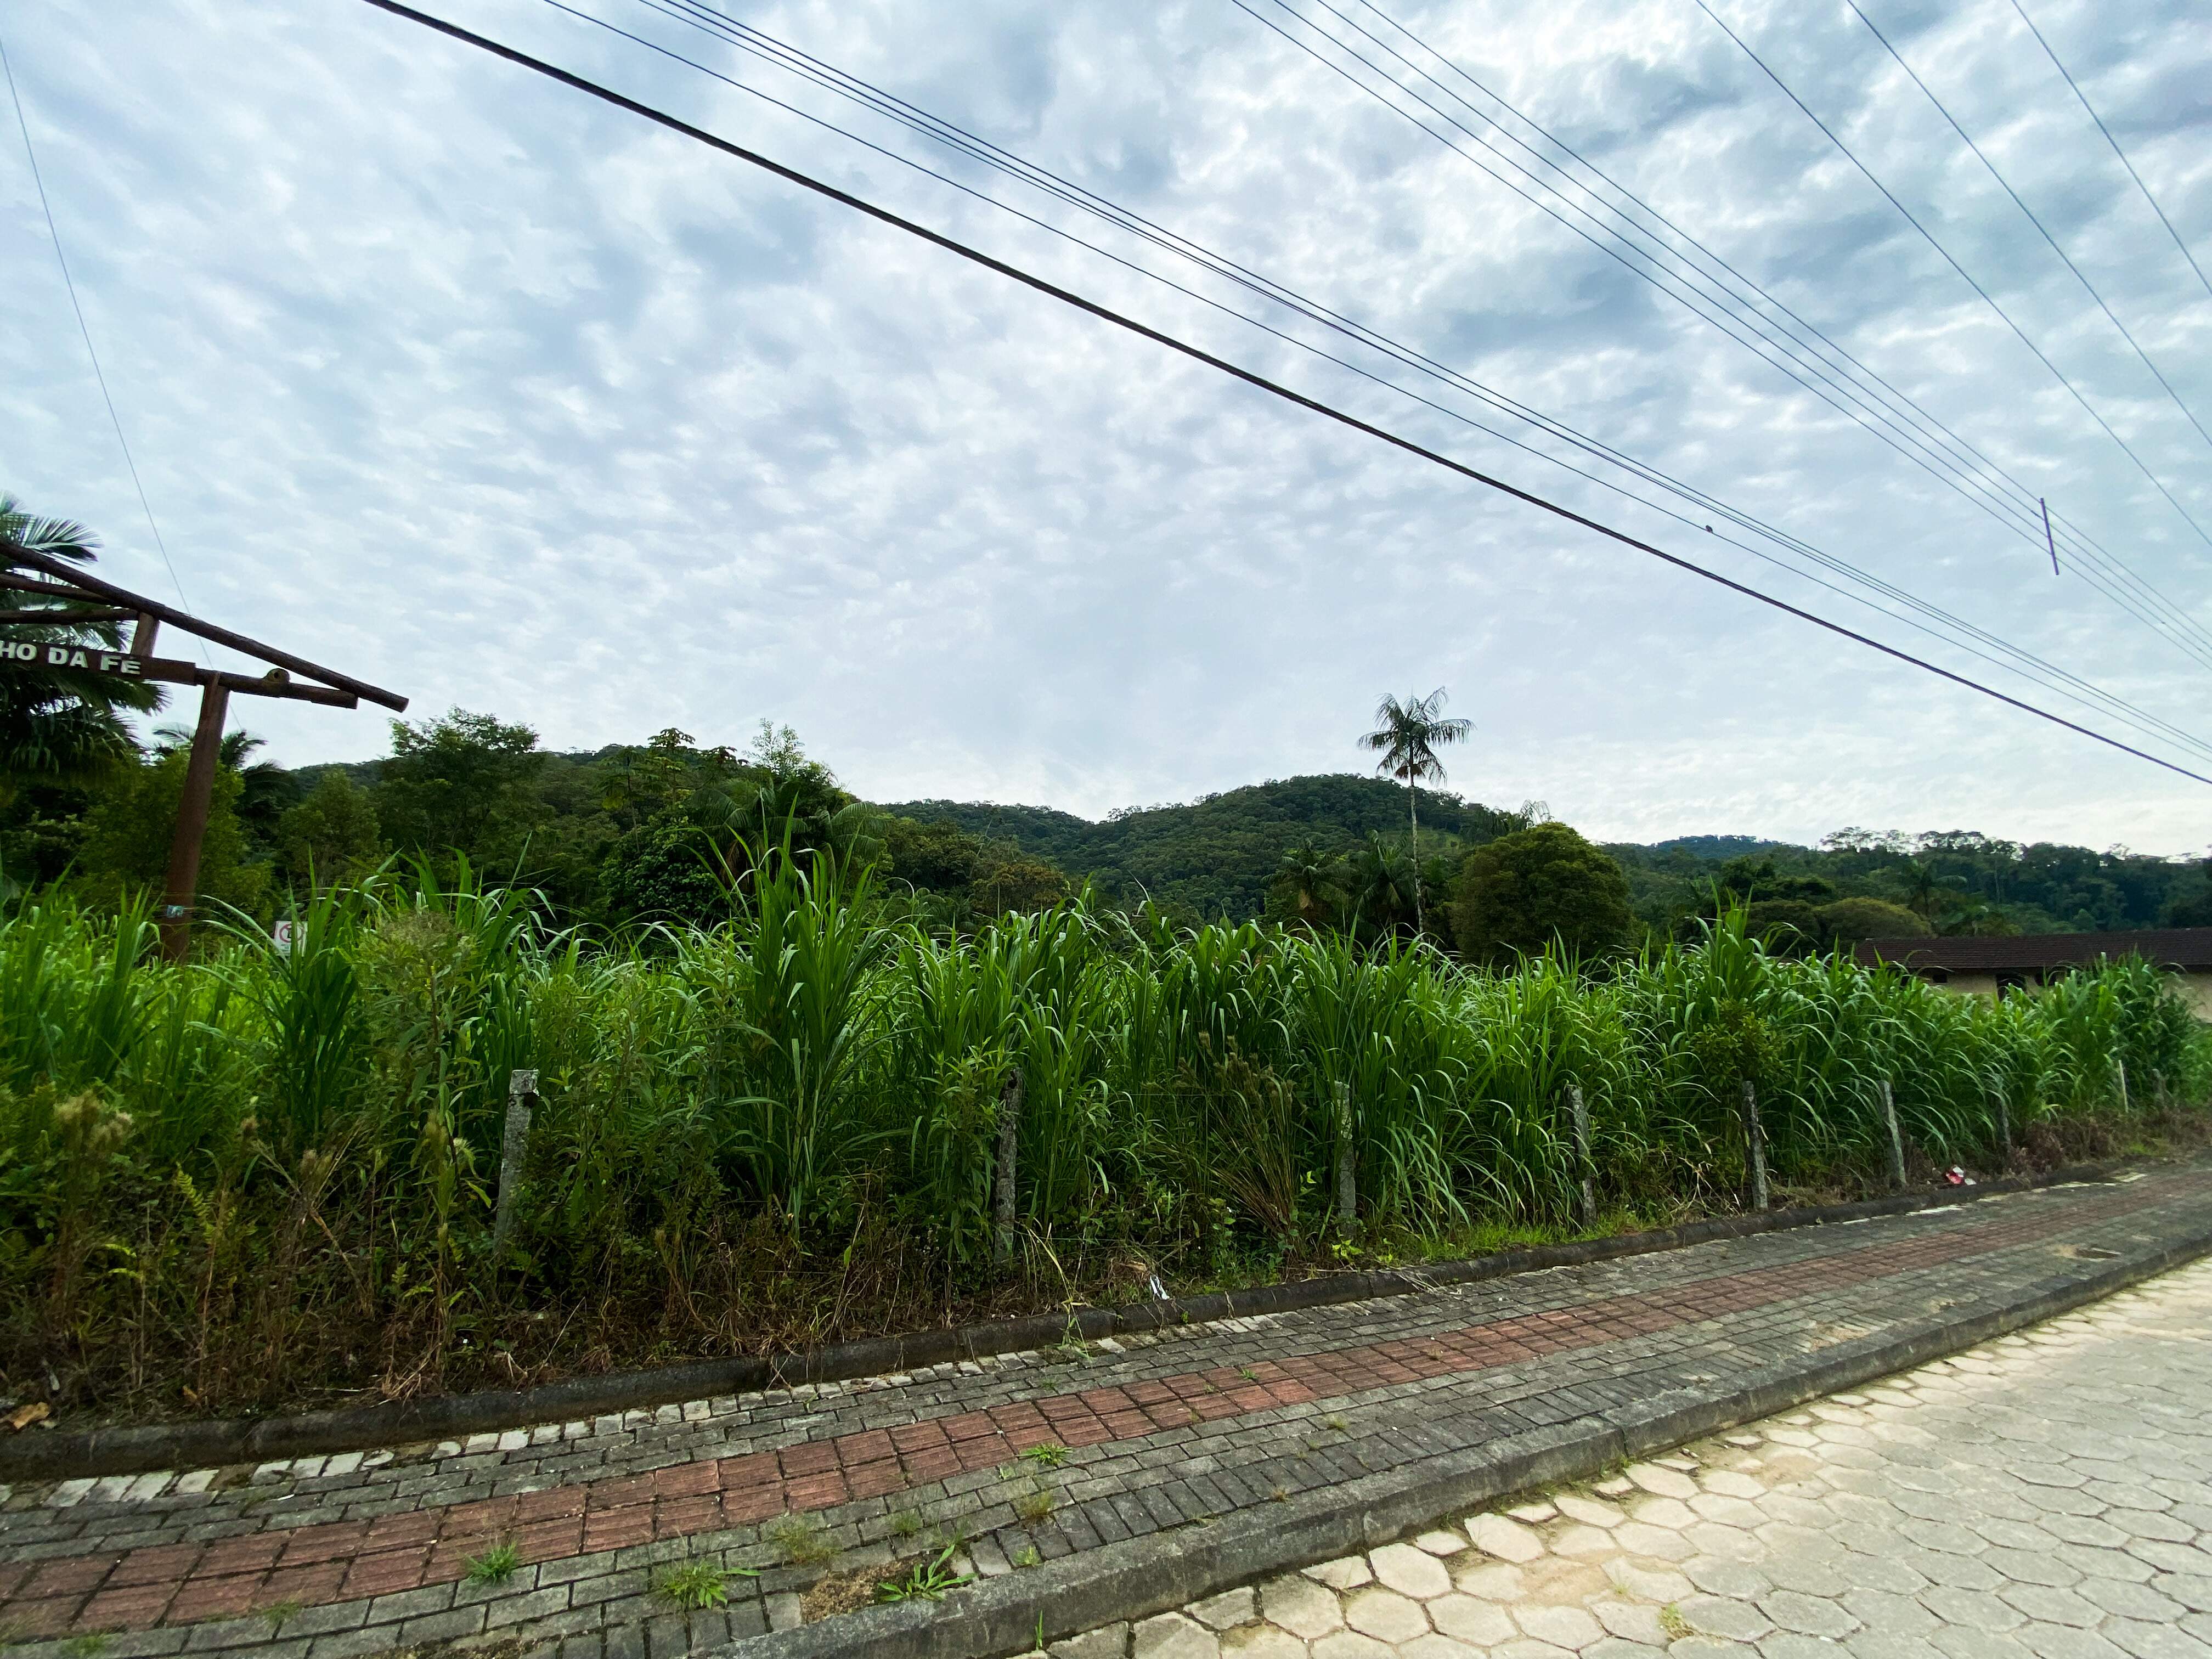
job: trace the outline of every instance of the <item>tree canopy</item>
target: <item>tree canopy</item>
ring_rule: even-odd
[[[1509,835],[1469,853],[1462,865],[1453,898],[1452,921],[1458,949],[1471,959],[1498,965],[1543,951],[1557,943],[1574,959],[1591,959],[1616,952],[1632,945],[1635,927],[1626,878],[1615,860],[1565,824],[1546,822]]]

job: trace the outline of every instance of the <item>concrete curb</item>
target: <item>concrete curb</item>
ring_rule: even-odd
[[[2194,1233],[2010,1304],[1965,1307],[1914,1332],[1849,1343],[1816,1360],[1748,1372],[1729,1388],[1680,1390],[1655,1397],[1631,1413],[1520,1436],[1304,1495],[1216,1523],[1132,1540],[987,1581],[943,1603],[876,1607],[709,1650],[719,1659],[823,1659],[865,1652],[872,1659],[980,1659],[1030,1652],[1040,1626],[1048,1643],[1117,1621],[1143,1619],[1262,1577],[1369,1548],[1531,1487],[1571,1480],[1940,1358],[2061,1314],[2212,1252],[2212,1224]]]
[[[2116,1161],[1877,1200],[1729,1217],[1576,1243],[1542,1246],[1413,1268],[1357,1272],[1115,1308],[1086,1307],[1068,1312],[844,1343],[802,1352],[700,1361],[652,1370],[574,1378],[520,1389],[489,1391],[291,1416],[121,1426],[77,1431],[20,1431],[0,1442],[0,1482],[21,1482],[244,1464],[447,1439],[769,1389],[905,1372],[927,1365],[1053,1346],[1073,1336],[1087,1340],[1419,1292],[1438,1286],[1649,1254],[1753,1234],[1886,1217],[2064,1183],[2105,1179],[2124,1166]]]

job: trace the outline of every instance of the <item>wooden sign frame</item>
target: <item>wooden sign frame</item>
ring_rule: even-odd
[[[164,955],[176,960],[186,949],[196,902],[198,870],[229,696],[233,692],[353,708],[364,700],[404,713],[407,698],[210,623],[91,575],[68,562],[30,549],[0,535],[0,589],[29,594],[46,603],[37,609],[0,611],[0,672],[49,667],[140,682],[199,685],[201,697],[165,886],[160,926]],[[164,625],[271,665],[260,677],[154,655],[159,629]],[[72,641],[14,640],[4,630],[13,627],[81,627],[129,621],[134,625],[129,647],[120,652]]]

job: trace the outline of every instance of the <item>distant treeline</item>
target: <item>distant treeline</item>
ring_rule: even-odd
[[[727,913],[730,889],[764,846],[782,842],[874,866],[886,902],[939,930],[966,931],[991,915],[1043,908],[1089,883],[1101,902],[1132,910],[1146,902],[1183,921],[1272,920],[1382,938],[1425,931],[1439,943],[1493,957],[1559,932],[1586,952],[1632,948],[1652,938],[1691,938],[1721,894],[1748,905],[1753,926],[1803,947],[1894,933],[2081,931],[2212,924],[2212,883],[2197,863],[1953,832],[1910,836],[1845,830],[1812,848],[1721,835],[1597,849],[1555,823],[1539,803],[1508,810],[1421,790],[1417,864],[1403,787],[1376,778],[1342,774],[1267,781],[1181,804],[1127,809],[1097,823],[1052,809],[930,800],[876,805],[858,800],[785,729],[762,728],[747,748],[708,745],[678,730],[586,754],[546,751],[530,726],[457,709],[441,718],[392,723],[392,753],[375,762],[286,769],[256,758],[257,741],[240,732],[228,740],[202,867],[205,896],[264,918],[309,890],[352,879],[386,860],[421,859],[536,890],[562,924],[709,923]],[[160,884],[182,777],[184,732],[166,728],[140,757],[71,781],[19,778],[0,794],[0,883],[13,892],[60,881],[97,904]]]

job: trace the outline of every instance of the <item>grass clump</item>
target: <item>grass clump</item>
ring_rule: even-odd
[[[798,1566],[823,1565],[834,1559],[841,1551],[834,1538],[823,1528],[797,1515],[786,1516],[766,1528],[763,1536],[776,1548],[785,1565]]]
[[[881,1601],[894,1602],[915,1600],[939,1601],[951,1590],[973,1583],[973,1575],[957,1573],[951,1564],[958,1545],[948,1544],[933,1558],[915,1563],[904,1573],[878,1584],[877,1599]]]
[[[513,1577],[522,1563],[519,1549],[513,1542],[503,1541],[465,1561],[465,1579],[471,1584],[495,1584],[503,1583]]]
[[[758,1577],[755,1570],[727,1567],[696,1559],[665,1569],[653,1583],[653,1593],[659,1598],[690,1611],[705,1611],[726,1606],[728,1600],[731,1579]]]

